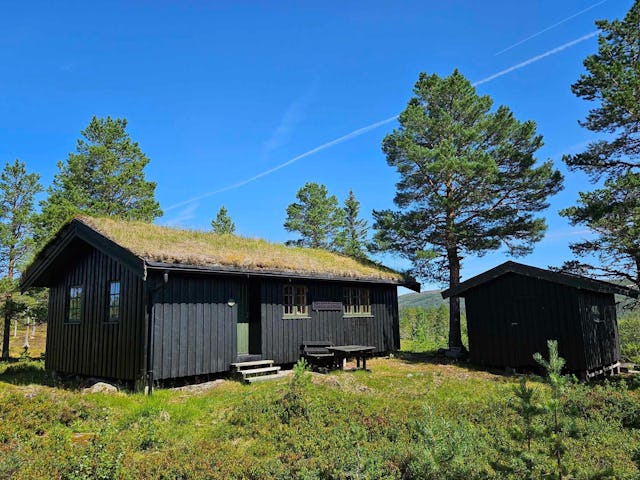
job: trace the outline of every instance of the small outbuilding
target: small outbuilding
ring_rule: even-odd
[[[141,388],[158,380],[200,376],[229,371],[232,363],[267,360],[277,365],[297,362],[303,341],[327,341],[337,345],[359,344],[375,347],[376,354],[399,349],[399,330],[397,285],[420,291],[416,281],[388,268],[322,250],[292,247],[231,235],[222,235],[105,218],[77,217],[65,225],[36,256],[22,276],[20,288],[48,287],[50,292],[45,366],[49,371],[122,380]]]
[[[442,292],[443,297],[464,297],[466,312],[470,361],[479,365],[520,368],[535,367],[534,353],[539,352],[545,357],[548,351],[547,340],[557,340],[560,355],[566,360],[566,369],[585,376],[618,368],[620,359],[620,351],[616,312],[615,294],[637,297],[639,291],[623,286],[570,274],[551,271],[509,261]]]

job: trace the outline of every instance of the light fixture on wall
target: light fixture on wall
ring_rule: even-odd
[[[166,270],[163,274],[163,280],[164,284],[167,284],[169,279],[169,274]]]
[[[233,298],[230,298],[227,303],[229,307],[231,307],[235,306],[236,302]]]

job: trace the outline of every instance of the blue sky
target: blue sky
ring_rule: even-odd
[[[64,161],[93,115],[128,118],[130,135],[151,159],[146,177],[158,183],[156,195],[166,213],[159,223],[205,229],[221,205],[227,206],[240,234],[281,241],[295,237],[283,229],[286,206],[295,200],[295,192],[307,181],[323,182],[342,202],[351,187],[361,203],[363,216],[371,221],[371,210],[391,208],[397,177],[380,150],[382,138],[397,125],[392,121],[317,151],[268,174],[259,175],[356,130],[392,117],[404,109],[420,71],[448,75],[456,67],[499,105],[508,105],[520,120],[535,120],[546,142],[539,160],[553,159],[566,176],[565,190],[553,198],[546,213],[550,231],[532,254],[519,260],[537,266],[558,265],[571,257],[567,244],[588,234],[557,215],[558,210],[574,203],[578,191],[591,188],[584,174],[565,172],[561,154],[580,151],[595,136],[578,125],[591,105],[572,95],[569,87],[583,71],[582,60],[596,50],[596,37],[582,38],[595,31],[594,19],[623,17],[633,0],[546,1],[468,1],[438,2],[208,2],[116,1],[98,5],[94,2],[5,2],[0,13],[0,162],[21,158],[30,170],[40,172],[44,186],[50,184],[60,159]],[[507,259],[500,250],[482,257],[464,259],[463,278],[468,278]],[[408,266],[397,258],[385,255],[384,262],[398,269]]]

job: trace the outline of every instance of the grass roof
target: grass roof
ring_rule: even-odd
[[[149,261],[205,267],[235,267],[240,269],[288,272],[296,274],[325,275],[358,279],[387,280],[402,282],[410,279],[400,273],[376,264],[356,260],[352,258],[320,249],[291,247],[258,239],[226,234],[221,235],[210,232],[183,229],[156,225],[148,223],[107,218],[80,216],[75,218],[138,256]]]

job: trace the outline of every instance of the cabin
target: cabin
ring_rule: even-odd
[[[171,379],[202,376],[229,371],[232,363],[268,359],[279,365],[296,362],[300,356],[300,348],[304,341],[326,341],[338,345],[365,345],[375,347],[376,354],[399,349],[399,325],[396,287],[402,285],[419,292],[417,281],[372,262],[364,262],[323,250],[292,247],[249,238],[178,229],[138,222],[80,216],[65,224],[36,256],[21,278],[21,290],[47,286],[50,292],[45,367],[50,372],[115,379],[129,383],[137,389],[151,388],[155,382]]]
[[[546,340],[557,340],[559,353],[566,361],[567,370],[586,376],[618,369],[620,359],[620,350],[616,314],[615,294],[637,297],[639,292],[623,286],[571,274],[555,272],[509,261],[442,292],[443,298],[464,296],[466,312],[470,361],[479,365],[517,368],[537,368],[533,356],[537,351],[545,357],[548,351]]]

